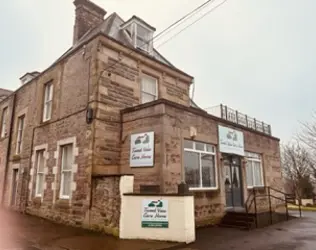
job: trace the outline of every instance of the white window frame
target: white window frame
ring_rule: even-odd
[[[37,150],[36,153],[36,179],[35,196],[38,197],[42,197],[43,192],[44,188],[43,189],[45,181],[45,179],[44,181],[45,175],[45,170],[44,172],[45,166],[45,150],[43,149],[41,150]],[[39,175],[42,175],[43,177],[42,182],[43,180],[42,186],[42,190],[39,190]],[[39,157],[42,153],[43,161],[42,171],[40,171],[40,162]]]
[[[16,154],[19,155],[21,153],[22,149],[23,137],[23,133],[25,122],[25,115],[22,115],[18,117],[17,135],[16,148]]]
[[[48,121],[51,119],[52,114],[53,96],[53,83],[51,82],[49,82],[44,85],[44,97],[43,118],[43,122]],[[47,117],[48,111],[49,113],[49,117]],[[50,91],[48,96],[47,92]],[[48,108],[49,106],[49,110]]]
[[[142,74],[141,81],[141,87],[140,85],[141,94],[140,98],[141,100],[141,104],[147,103],[148,102],[143,102],[143,94],[146,94],[154,97],[154,100],[157,100],[158,98],[158,79],[149,75],[145,74]],[[155,94],[150,93],[143,91],[143,84],[144,84],[143,82],[145,78],[146,78],[150,79],[155,80]]]
[[[70,189],[70,191],[69,195],[64,195],[64,173],[70,172],[72,176],[73,172],[72,169],[74,162],[74,155],[73,150],[74,144],[72,143],[68,143],[70,144],[65,144],[60,146],[61,154],[61,169],[60,174],[61,178],[60,187],[60,191],[59,198],[64,199],[70,199],[72,190],[72,177],[69,184],[70,186],[69,191]],[[66,147],[68,147],[71,146],[72,162],[70,168],[65,170],[64,167],[64,158],[63,160],[64,155],[64,151]]]
[[[7,129],[6,127],[7,123],[8,107],[4,107],[6,108],[3,108],[2,113],[1,119],[2,117],[1,124],[1,138],[5,138],[7,134]]]
[[[153,32],[147,28],[143,25],[137,22],[136,24],[136,28],[135,45],[136,45],[135,47],[140,49],[149,53],[150,51],[150,43],[152,42]],[[139,35],[138,28],[140,27],[147,31],[146,37],[143,37]],[[138,39],[142,42],[139,47],[138,45]]]
[[[246,162],[247,160],[246,167],[246,176],[247,188],[251,189],[249,188],[263,187],[265,186],[264,182],[263,173],[263,167],[261,154],[248,152],[245,152]],[[252,173],[252,183],[254,183],[255,176],[254,167],[253,163],[255,163],[253,162],[260,163],[260,173],[262,184],[260,185],[248,185],[248,164],[251,163]]]
[[[191,187],[188,189],[193,191],[204,190],[218,190],[218,174],[217,163],[216,150],[216,146],[212,144],[208,143],[184,139],[183,142],[186,141],[189,141],[193,143],[193,148],[185,148],[183,143],[183,152],[190,152],[199,153],[200,160],[199,161],[200,180],[201,186],[202,184],[202,163],[201,156],[202,154],[206,154],[214,156],[215,177],[215,187]],[[204,150],[197,150],[196,147],[196,143],[200,143],[204,144]],[[213,152],[207,151],[206,148],[207,145],[211,146],[213,148]],[[185,164],[183,159],[183,170],[185,173]]]

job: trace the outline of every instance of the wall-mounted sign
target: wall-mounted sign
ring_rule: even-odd
[[[168,219],[168,201],[166,200],[152,200],[145,199],[142,203],[142,219],[141,224],[142,222],[142,227],[151,228],[168,228],[169,224]]]
[[[135,134],[131,135],[130,150],[130,166],[133,167],[143,167],[154,166],[154,132],[147,132],[145,133]]]
[[[244,137],[242,132],[226,127],[220,126],[220,124],[218,128],[219,132],[219,148],[220,152],[225,153],[234,154],[244,156]]]

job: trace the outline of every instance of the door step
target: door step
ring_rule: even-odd
[[[223,227],[227,227],[243,229],[251,229],[255,227],[255,215],[253,214],[248,214],[244,212],[236,212],[228,211],[222,219],[219,225],[219,226]]]

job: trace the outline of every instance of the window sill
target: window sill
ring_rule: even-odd
[[[251,186],[249,187],[248,185],[247,189],[249,190],[252,189],[261,190],[265,189],[265,186]]]
[[[218,187],[213,187],[215,188],[189,188],[189,191],[194,192],[202,192],[213,191],[217,191],[219,190]]]
[[[69,201],[70,197],[71,196],[60,196],[60,200],[63,201]]]
[[[61,209],[69,209],[70,207],[70,200],[68,199],[66,199],[62,197],[60,197],[56,202],[56,206]]]
[[[40,124],[41,125],[45,125],[50,123],[51,119],[51,118],[47,120],[42,120]]]

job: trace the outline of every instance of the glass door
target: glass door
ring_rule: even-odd
[[[228,207],[242,207],[243,205],[242,181],[241,174],[241,168],[240,159],[239,157],[227,156],[224,160],[225,182],[226,205]]]

